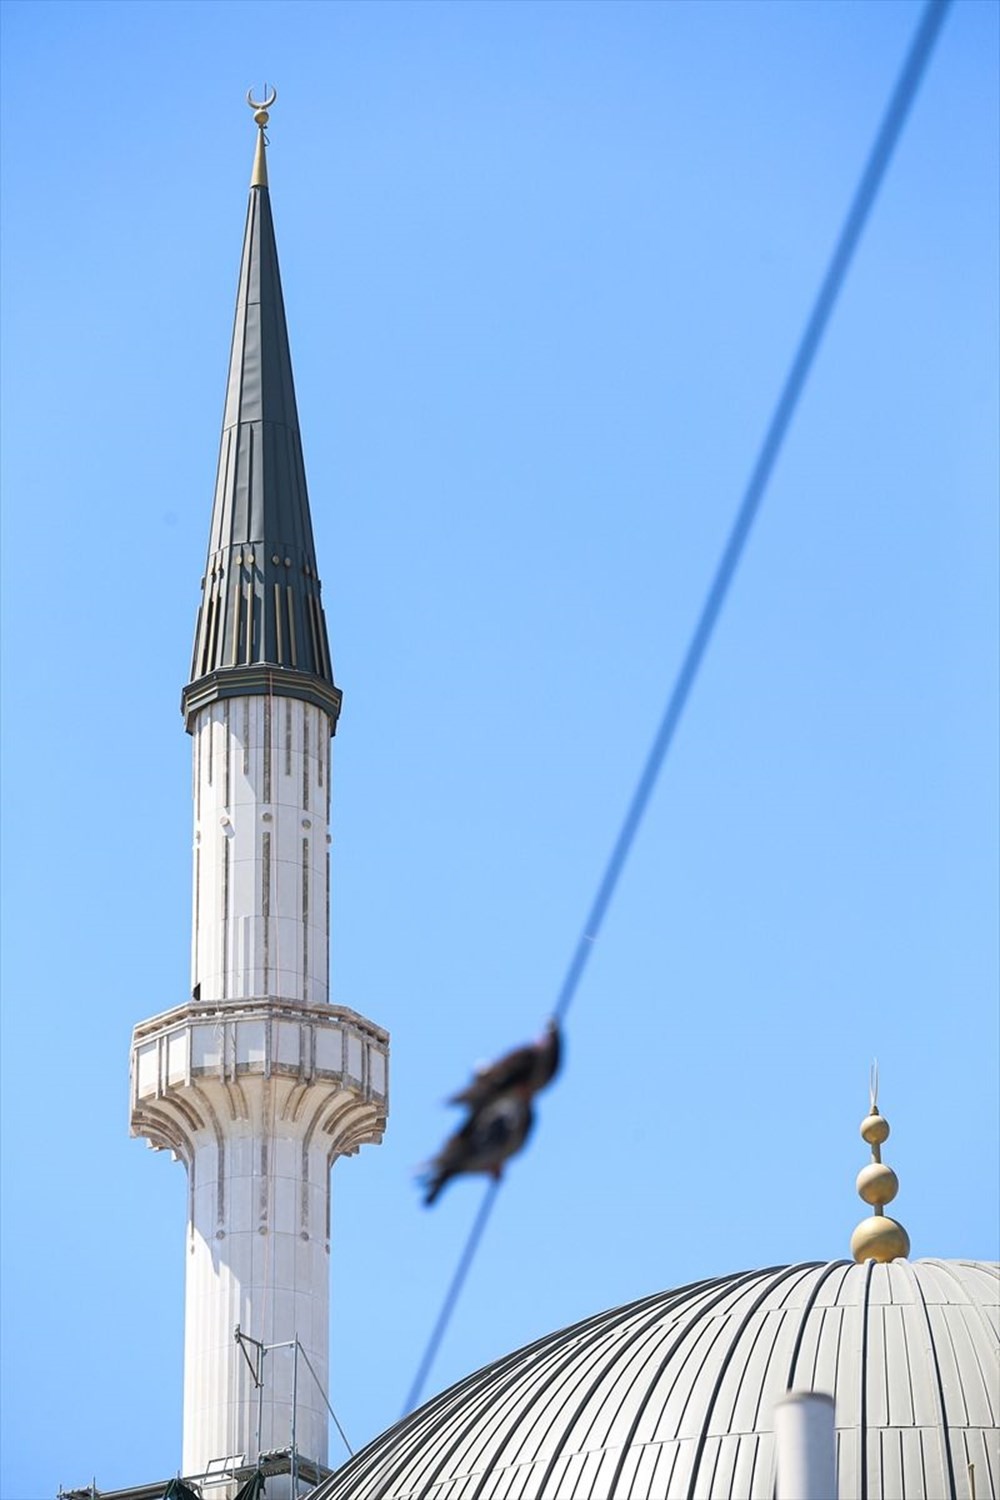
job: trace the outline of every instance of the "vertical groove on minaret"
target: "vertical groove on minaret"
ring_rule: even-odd
[[[220,1228],[224,1226],[226,1213],[226,1142],[217,1120],[213,1117],[213,1124],[215,1131],[217,1146],[217,1222]],[[223,1037],[223,1048],[225,1042]]]
[[[325,929],[327,945],[326,954],[326,978],[328,997],[330,980],[329,965],[330,904],[331,887],[331,861],[329,849],[327,849],[325,857]]]
[[[303,1000],[308,1000],[309,968],[309,838],[303,838],[302,843],[302,930],[303,952],[303,985],[302,996]]]
[[[323,728],[325,716],[317,712],[317,786],[322,789],[324,785],[324,757]]]
[[[262,837],[261,905],[263,929],[263,992],[265,996],[269,993],[270,922],[270,878],[271,856],[271,834],[265,831]]]
[[[270,1047],[271,1027],[265,1026],[264,1076],[262,1082],[261,1111],[261,1134],[260,1157],[261,1176],[258,1201],[259,1230],[266,1233],[269,1226],[268,1222],[270,1205],[270,1153],[271,1135],[274,1129],[275,1101],[274,1095],[275,1083],[271,1070],[271,1054]]]
[[[325,752],[327,759],[326,800],[326,819],[327,825],[329,825],[331,813],[332,778],[332,742],[330,737],[328,736],[326,741]]]
[[[215,601],[213,612],[212,634],[209,658],[209,664],[217,663],[219,659],[220,644],[219,640],[220,628],[224,632],[224,601],[222,595],[225,576],[225,566],[219,563]]]
[[[205,627],[205,633],[201,643],[201,655],[198,670],[202,676],[207,670],[208,653],[214,630],[216,611],[216,602],[217,580],[213,573],[211,592],[207,607]]]
[[[212,630],[215,585],[214,568],[209,575],[210,581],[203,612],[200,616],[194,656],[193,671],[203,676],[206,669],[207,652]]]
[[[320,638],[323,655],[324,669],[327,675],[332,679],[332,663],[330,657],[329,646],[326,623],[321,598],[317,596],[317,611],[319,623]]]
[[[200,658],[200,647],[203,640],[203,623],[207,617],[209,606],[208,602],[210,595],[205,593],[205,578],[202,579],[203,596],[197,612],[196,620],[195,641],[193,669],[197,670]]]
[[[283,624],[281,612],[280,586],[276,582],[273,586],[274,602],[274,612],[276,632],[276,650],[278,665],[284,665],[284,639]]]
[[[246,622],[245,645],[245,663],[249,664],[252,660],[253,644],[254,609],[255,593],[253,579],[253,572],[252,567],[248,569],[249,577],[245,586],[246,592]]]
[[[310,743],[309,726],[310,716],[312,711],[309,705],[305,705],[302,718],[303,726],[302,790],[302,804],[303,810],[309,810],[309,751]]]
[[[243,770],[244,775],[248,775],[250,768],[250,699],[246,697],[243,701]]]
[[[318,657],[323,673],[329,676],[331,671],[326,646],[324,622],[321,602],[318,595],[313,595],[312,600],[312,606],[316,621],[316,626],[319,649]]]
[[[199,675],[203,675],[207,669],[208,649],[212,634],[217,586],[217,578],[215,568],[210,556],[207,577],[209,585],[203,615],[199,614],[199,626],[196,642],[194,669]]]
[[[285,727],[285,775],[291,775],[292,741],[292,714],[291,701],[286,698]]]
[[[208,742],[207,769],[207,783],[210,788],[213,784],[214,740],[215,715],[214,708],[210,710],[207,728]]]
[[[223,830],[223,892],[222,917],[222,998],[227,999],[230,961],[230,876],[231,840],[229,836],[231,825],[228,821]],[[231,712],[232,700],[226,699],[223,706],[223,801],[227,816],[231,805],[231,735]]]
[[[228,813],[231,803],[231,761],[230,748],[231,730],[230,715],[231,700],[225,699],[224,704],[223,722],[224,726],[224,805]]]
[[[301,1154],[300,1220],[300,1233],[308,1239],[309,1221],[309,1164],[311,1129],[303,1140]]]
[[[242,596],[238,576],[231,588],[232,606],[230,666],[236,666],[238,661],[239,633],[240,633]]]
[[[322,659],[319,647],[316,622],[315,605],[315,598],[310,592],[306,597],[306,609],[312,646],[312,657],[315,671],[323,672]]]
[[[193,988],[197,987],[200,979],[200,922],[201,902],[200,897],[201,875],[201,850],[196,844],[194,863],[194,963]]]
[[[330,657],[328,637],[321,596],[318,594],[316,598],[316,606],[324,672],[328,678],[332,681],[332,665]],[[319,584],[320,591],[323,586]]]
[[[214,629],[217,604],[218,580],[216,571],[213,564],[210,591],[205,619],[205,628],[201,643],[201,653],[199,669],[203,675],[207,670],[207,662],[209,658],[209,651]]]
[[[298,668],[297,653],[297,646],[295,626],[293,591],[291,585],[286,585],[286,595],[289,631],[289,642],[292,668]]]
[[[260,1178],[258,1200],[258,1230],[266,1233],[268,1225],[269,1193],[269,1146],[270,1138],[266,1131],[261,1135],[260,1152]],[[266,1076],[263,1087],[263,1105],[262,1118],[265,1122],[270,1120],[272,1107],[271,1096],[273,1080]]]
[[[263,772],[263,800],[266,805],[271,803],[271,746],[272,724],[272,700],[270,694],[264,699]]]
[[[228,971],[229,898],[230,872],[230,840],[223,836],[222,861],[222,951],[221,960],[222,980],[222,999],[227,999]]]
[[[311,650],[306,654],[311,654],[314,672],[320,670],[318,666],[318,653],[316,649],[315,627],[310,608],[311,597],[307,592],[303,600],[305,615],[305,622],[308,626],[307,639],[304,643]]]

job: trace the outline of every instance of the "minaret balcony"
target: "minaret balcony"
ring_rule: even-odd
[[[130,1075],[131,1134],[145,1138],[153,1149],[168,1149],[185,1162],[202,1132],[262,1130],[277,1112],[283,1130],[319,1129],[327,1139],[330,1161],[382,1140],[388,1109],[388,1033],[350,1009],[325,1005],[304,1005],[271,997],[219,1004],[189,1003],[142,1022],[133,1032]]]

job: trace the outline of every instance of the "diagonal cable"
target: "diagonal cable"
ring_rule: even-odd
[[[652,744],[571,957],[553,1012],[558,1021],[563,1022],[575,997],[593,947],[601,929],[726,598],[783,443],[879,189],[917,92],[952,0],[928,0],[888,104],[782,388]],[[487,1190],[409,1395],[406,1410],[414,1409],[479,1243],[497,1191],[495,1182]]]
[[[446,1296],[400,1416],[405,1417],[417,1404],[453,1311],[498,1194],[501,1179],[495,1179],[489,1183]]]
[[[599,933],[715,627],[772,472],[851,261],[951,0],[929,0],[887,109],[773,413],[655,737],[577,943],[557,1000],[554,1015],[562,1021],[573,1001],[593,945]]]

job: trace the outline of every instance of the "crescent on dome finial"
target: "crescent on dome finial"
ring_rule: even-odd
[[[851,1236],[851,1251],[856,1262],[875,1260],[883,1263],[908,1256],[910,1248],[909,1237],[904,1227],[884,1213],[885,1206],[895,1198],[899,1185],[895,1172],[881,1161],[881,1147],[890,1134],[889,1122],[878,1112],[878,1061],[871,1065],[869,1080],[870,1111],[859,1128],[863,1139],[871,1148],[872,1161],[858,1173],[856,1187],[860,1197],[873,1208],[873,1214],[858,1225]]]
[[[259,129],[250,184],[251,188],[267,187],[268,183],[265,150],[267,142],[264,131],[269,119],[269,110],[276,100],[277,92],[273,85],[269,92],[266,82],[264,88],[264,98],[261,102],[254,99],[252,88],[247,91],[247,104],[255,111],[254,119]]]

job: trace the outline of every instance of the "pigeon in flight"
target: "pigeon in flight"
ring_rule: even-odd
[[[485,1103],[471,1114],[461,1128],[448,1138],[438,1155],[430,1164],[424,1182],[426,1189],[424,1204],[430,1207],[450,1178],[465,1173],[487,1173],[497,1180],[501,1175],[504,1162],[524,1145],[533,1123],[530,1089],[523,1088],[501,1094]]]
[[[449,1103],[466,1105],[474,1111],[512,1090],[524,1090],[529,1098],[548,1084],[556,1074],[561,1060],[562,1042],[557,1020],[550,1019],[542,1036],[533,1043],[516,1048],[493,1063],[478,1070],[467,1087],[449,1099]]]

